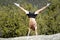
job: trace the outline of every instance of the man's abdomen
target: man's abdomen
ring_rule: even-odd
[[[31,18],[29,21],[29,26],[31,29],[35,31],[35,26],[36,28],[37,24],[34,18]]]

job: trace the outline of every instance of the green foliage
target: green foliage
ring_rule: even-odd
[[[24,12],[14,5],[13,5],[13,2],[18,2],[19,3],[19,2],[21,3],[21,6],[28,10],[33,12],[36,11],[38,9],[37,6],[35,6],[33,7],[33,5],[29,3],[27,4],[26,0],[24,1],[22,0],[22,2],[20,2],[19,0],[13,0],[13,1],[11,0],[11,1],[9,0],[9,2],[8,2],[8,0],[2,0],[0,1],[0,33],[1,34],[0,37],[4,37],[5,39],[6,37],[17,37],[17,36],[26,36],[28,32],[28,27],[29,27],[29,21],[28,21],[29,20],[28,18]],[[55,34],[55,33],[59,33],[60,32],[60,0],[50,0],[51,4],[50,7],[47,8],[46,10],[39,14],[36,18],[37,24],[38,25],[38,32],[39,34],[45,34],[45,35],[49,35],[49,34]],[[31,32],[31,35],[34,35],[34,31]],[[6,1],[4,2],[4,1]],[[25,2],[23,3],[23,2]],[[7,4],[7,3],[9,3]],[[34,9],[32,10],[32,9]],[[5,4],[4,3],[5,3]]]
[[[60,31],[59,32],[60,28],[60,20],[59,22],[60,18],[60,12],[59,14],[60,10],[60,1],[58,0],[51,0],[51,4],[50,7],[45,10],[47,11],[45,11],[41,14],[39,14],[37,18],[37,22],[39,27],[37,27],[41,30],[38,30],[39,34],[47,34],[45,35],[52,34],[59,33]]]

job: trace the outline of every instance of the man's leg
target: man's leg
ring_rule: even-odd
[[[37,25],[35,28],[35,34],[38,35],[37,30]]]
[[[29,27],[28,32],[28,36],[29,36],[31,29]]]

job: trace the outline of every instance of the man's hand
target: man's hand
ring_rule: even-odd
[[[47,3],[47,7],[48,6],[52,3]]]
[[[13,3],[17,6],[20,7],[20,5],[16,3]]]

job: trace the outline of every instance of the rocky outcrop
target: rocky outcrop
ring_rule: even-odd
[[[0,40],[60,40],[60,33],[52,35],[44,35],[32,36],[27,36],[21,37],[9,38],[0,38]]]

